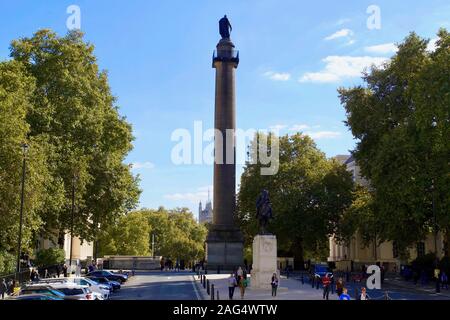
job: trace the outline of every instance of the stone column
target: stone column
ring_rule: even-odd
[[[213,66],[216,70],[215,109],[215,125],[216,133],[220,132],[220,136],[215,138],[214,190],[213,199],[214,199],[213,222],[206,241],[206,257],[208,267],[215,269],[220,266],[222,270],[236,267],[243,264],[243,238],[241,233],[234,223],[234,217],[236,209],[236,167],[235,140],[236,114],[235,73],[239,63],[239,56],[233,43],[228,39],[221,39],[213,58]]]

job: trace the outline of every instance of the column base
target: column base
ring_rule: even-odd
[[[214,272],[219,266],[221,270],[232,270],[240,266],[243,266],[243,236],[238,228],[227,226],[213,225],[207,236],[206,245],[206,260],[208,269]]]

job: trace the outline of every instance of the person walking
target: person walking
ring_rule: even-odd
[[[448,277],[444,270],[441,274],[441,281],[442,289],[444,289],[444,287],[447,291],[448,289]]]
[[[44,274],[44,279],[50,278],[49,277],[48,269],[45,269]]]
[[[361,289],[361,294],[359,300],[369,300],[369,296],[367,294],[366,289],[367,288],[363,287]]]
[[[344,285],[343,280],[343,278],[339,278],[336,284],[336,292],[338,296],[339,298],[343,292]]]
[[[81,277],[81,264],[78,260],[76,267],[76,277]]]
[[[436,284],[436,293],[440,293],[440,281],[441,279],[440,274],[440,270],[437,266],[434,271],[434,276]]]
[[[323,299],[329,300],[329,295],[331,282],[331,278],[330,278],[328,273],[323,277],[322,281],[323,289]]]
[[[347,288],[343,288],[343,293],[339,296],[339,300],[351,300],[350,295],[349,297]]]
[[[279,284],[279,280],[278,280],[276,272],[275,274],[274,272],[271,280],[272,292],[272,297],[276,297],[277,293],[277,289]]]
[[[61,267],[59,263],[56,267],[56,270],[57,278],[59,278],[61,273]]]
[[[7,289],[7,285],[5,279],[2,279],[1,283],[0,284],[0,294],[2,301],[5,297],[5,292],[6,294],[8,287]]]
[[[234,273],[231,273],[230,277],[228,279],[229,298],[231,300],[233,300],[233,299],[235,288],[237,285],[237,283],[236,278]]]
[[[240,289],[241,299],[244,299],[245,292],[247,285],[247,279],[244,278],[244,276],[241,276],[238,284]]]
[[[63,267],[63,275],[66,279],[67,278],[68,272],[68,268],[66,264],[64,264]]]
[[[37,281],[37,273],[35,269],[33,268],[30,275],[30,280],[33,282]]]

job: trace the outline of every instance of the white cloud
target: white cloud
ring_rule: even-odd
[[[273,125],[269,127],[269,130],[272,131],[279,131],[284,129],[288,126],[287,125],[279,124],[275,124],[277,125]]]
[[[204,205],[208,198],[208,189],[210,193],[210,197],[212,197],[213,193],[213,187],[212,185],[210,186],[206,186],[198,188],[196,190],[192,192],[178,193],[168,194],[164,195],[164,198],[173,201],[188,202],[193,204],[197,204],[201,201]]]
[[[305,130],[310,128],[310,126],[305,124],[295,124],[297,125],[292,125],[289,129],[289,131],[294,131],[296,132]]]
[[[357,41],[353,39],[350,40],[344,45],[348,46],[352,45]]]
[[[345,78],[357,77],[360,76],[364,69],[371,67],[373,65],[380,67],[384,62],[388,61],[388,58],[380,57],[359,56],[355,57],[349,56],[329,56],[322,60],[326,63],[324,70],[317,72],[309,72],[304,74],[299,80],[299,82],[314,82],[323,83],[338,82]]]
[[[322,139],[333,139],[337,138],[341,136],[341,133],[336,131],[319,131],[315,132],[306,132],[305,134],[309,136],[313,139],[317,140]]]
[[[133,170],[134,169],[138,170],[141,169],[152,169],[156,166],[151,162],[136,162],[131,164]]]
[[[276,81],[288,81],[291,77],[292,76],[288,73],[283,73],[277,72],[269,71],[263,74],[270,79]]]
[[[436,50],[438,38],[433,38],[432,40],[431,38],[427,46],[426,50],[430,52],[432,52]]]
[[[352,30],[348,29],[342,29],[325,38],[327,41],[343,37],[349,37],[353,35],[354,34]]]
[[[376,45],[372,46],[368,46],[363,49],[367,52],[373,53],[380,54],[396,53],[398,51],[398,47],[393,43],[386,43],[384,44]]]

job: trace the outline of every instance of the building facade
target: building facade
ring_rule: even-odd
[[[398,255],[395,245],[392,241],[384,242],[378,245],[374,242],[367,246],[363,246],[360,234],[356,233],[352,238],[348,245],[338,244],[332,236],[329,240],[330,251],[328,261],[335,262],[337,269],[342,270],[358,270],[363,265],[374,264],[378,262],[382,263],[388,271],[400,271],[400,265],[409,261],[402,261]],[[422,256],[430,252],[438,252],[439,257],[444,256],[444,235],[438,232],[437,239],[437,249],[435,246],[434,234],[428,235],[424,241],[418,243],[413,247],[409,249],[410,260],[414,260],[417,256]],[[348,155],[340,155],[335,157],[339,162],[343,163],[352,174],[354,182],[360,185],[369,186],[369,182],[360,174],[360,169],[353,157]]]
[[[199,203],[199,223],[212,223],[213,221],[213,211],[212,204],[210,199],[207,200],[204,210],[202,207],[202,202]]]

